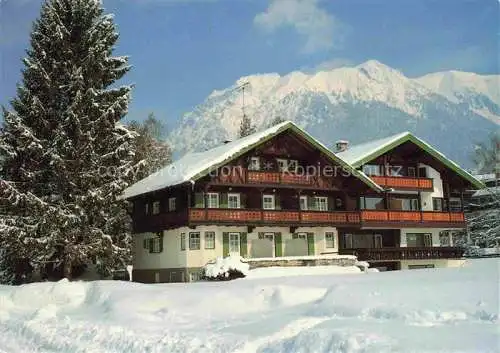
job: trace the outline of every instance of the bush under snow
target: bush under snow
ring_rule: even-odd
[[[242,278],[247,276],[249,271],[249,264],[243,261],[242,256],[230,256],[225,258],[217,257],[214,263],[210,263],[206,265],[203,270],[204,274],[204,278],[210,280],[230,280],[238,278]]]

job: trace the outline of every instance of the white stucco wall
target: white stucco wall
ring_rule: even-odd
[[[148,269],[171,268],[185,268],[187,263],[186,253],[180,251],[180,245],[179,234],[176,230],[163,231],[163,252],[159,253],[150,253],[148,249],[144,249],[143,244],[144,239],[155,237],[155,233],[148,233],[134,234],[133,239],[133,265],[135,269]]]
[[[433,179],[433,183],[434,189],[432,192],[421,192],[421,200],[422,210],[427,211],[432,211],[433,207],[432,198],[434,197],[439,198],[443,198],[443,183],[441,178],[440,173],[431,167],[423,164],[419,164],[419,167],[425,167],[426,169],[427,177]]]
[[[134,234],[134,255],[133,264],[135,269],[181,268],[185,268],[202,267],[219,256],[223,256],[223,232],[234,232],[238,233],[247,232],[247,227],[243,226],[197,226],[195,230],[187,227],[183,227],[172,230],[164,231],[164,249],[162,253],[149,253],[149,250],[143,248],[143,240],[154,236],[153,233]],[[315,256],[326,252],[331,253],[337,253],[339,244],[337,228],[329,227],[299,227],[296,232],[315,233]],[[252,232],[247,234],[247,242],[248,256],[252,255],[252,242],[258,239],[259,232],[267,232],[274,233],[279,232],[282,234],[283,254],[285,255],[286,242],[292,240],[292,235],[289,227],[256,227]],[[189,232],[200,232],[200,250],[189,250]],[[215,249],[205,249],[205,232],[210,231],[215,232]],[[333,232],[335,236],[335,248],[326,248],[325,232]],[[181,250],[181,234],[185,232],[186,240],[186,250]]]

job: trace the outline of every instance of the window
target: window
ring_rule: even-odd
[[[306,196],[300,196],[300,210],[308,210],[308,197]]]
[[[421,264],[417,265],[408,265],[408,269],[412,270],[415,269],[422,269],[431,268],[435,268],[435,265],[433,264]]]
[[[363,209],[385,209],[384,199],[381,197],[360,197],[360,208]]]
[[[432,234],[430,233],[408,233],[406,234],[407,246],[410,247],[431,247],[432,245]]]
[[[260,170],[260,158],[258,157],[251,157],[250,162],[249,168],[247,169],[256,171]]]
[[[215,232],[211,231],[209,232],[205,232],[205,241],[204,248],[207,249],[215,249]]]
[[[462,204],[461,199],[457,198],[450,198],[449,201],[449,211],[452,212],[458,212],[462,211]]]
[[[275,240],[274,239],[274,233],[259,233],[258,237],[260,238],[258,239],[267,239],[271,241]]]
[[[350,249],[353,248],[353,235],[351,234],[344,234],[343,239],[344,237],[344,246],[346,249]]]
[[[217,193],[207,193],[207,207],[210,208],[219,208],[219,194]]]
[[[298,166],[298,161],[296,160],[290,160],[288,161],[288,165],[287,167],[289,172],[297,172]]]
[[[278,168],[280,172],[284,172],[288,170],[288,161],[285,159],[277,159],[277,162]]]
[[[408,167],[408,176],[411,177],[416,177],[416,168],[414,167]]]
[[[318,211],[327,211],[328,209],[328,198],[326,197],[320,197],[316,196],[315,199],[315,209]]]
[[[228,194],[228,208],[240,208],[240,194],[234,193],[232,194]]]
[[[434,198],[432,199],[433,203],[433,210],[436,211],[442,211],[443,209],[443,199],[441,198]]]
[[[419,167],[418,170],[418,177],[423,178],[427,177],[427,172],[425,167]]]
[[[143,248],[149,251],[149,253],[159,253],[163,252],[163,237],[161,232],[157,232],[155,237],[149,238],[143,240]]]
[[[180,247],[181,251],[185,251],[186,249],[186,237],[185,233],[181,233],[180,238]]]
[[[189,233],[189,249],[192,250],[199,250],[200,248],[200,233],[198,232],[193,232]]]
[[[390,201],[390,209],[393,210],[397,210],[414,211],[418,210],[418,199],[402,198],[391,198]]]
[[[307,233],[295,233],[293,234],[292,235],[292,239],[307,239]]]
[[[229,251],[230,255],[240,255],[240,233],[229,233]]]
[[[190,272],[189,274],[189,278],[190,282],[194,282],[201,281],[203,279],[203,275],[200,271],[196,271],[194,272]]]
[[[175,211],[176,209],[176,198],[174,197],[170,198],[169,197],[168,203],[169,207],[169,211]]]
[[[149,239],[146,239],[146,237],[143,241],[143,248],[147,250],[149,250]]]
[[[388,166],[388,174],[391,176],[395,176],[399,177],[403,176],[403,167],[401,166]]]
[[[273,195],[263,195],[263,209],[270,210],[276,209],[275,208],[275,196]]]
[[[339,209],[339,210],[344,208],[343,200],[340,198],[336,198],[335,201],[335,209]]]
[[[326,248],[335,248],[335,233],[331,232],[326,232],[325,234],[325,238]]]
[[[155,201],[154,203],[153,201],[152,207],[152,211],[153,215],[156,215],[160,213],[160,203],[159,201]]]
[[[443,246],[450,246],[451,244],[451,239],[450,232],[446,231],[442,231],[439,233],[440,245]]]
[[[381,175],[381,166],[379,165],[370,165],[366,164],[368,165],[364,165],[362,169],[364,173],[370,176],[377,176]]]

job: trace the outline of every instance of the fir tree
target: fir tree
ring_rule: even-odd
[[[165,140],[166,134],[166,126],[151,113],[145,121],[141,123],[133,121],[129,124],[129,128],[137,133],[135,161],[137,165],[142,165],[136,176],[136,180],[139,180],[159,170],[171,162],[171,158],[172,156],[170,147]]]
[[[94,261],[103,275],[107,275],[113,269],[129,259],[130,253],[129,222],[124,203],[118,197],[131,181],[134,173],[133,153],[135,134],[119,123],[127,112],[131,90],[131,86],[116,86],[116,82],[128,72],[127,57],[112,56],[118,37],[111,15],[105,15],[100,0],[47,0],[42,6],[40,17],[33,25],[30,44],[16,98],[11,102],[12,110],[4,110],[4,124],[0,136],[0,157],[3,161],[2,179],[0,183],[0,201],[6,210],[0,219],[0,246],[8,256],[2,267],[5,272],[17,272],[18,278],[27,281],[33,271],[47,271],[57,277],[72,277],[74,269]],[[28,273],[20,274],[15,264],[29,262],[29,266],[21,266]]]
[[[500,132],[496,132],[491,134],[489,141],[486,143],[481,143],[476,146],[475,150],[474,161],[477,167],[477,173],[493,173],[495,172],[500,173]]]
[[[277,125],[281,123],[285,122],[285,121],[282,117],[278,116],[274,118],[271,122],[269,126],[270,127]]]
[[[251,119],[248,116],[244,114],[243,116],[240,124],[239,135],[240,138],[243,137],[250,135],[256,132],[256,128],[254,124],[253,126]]]

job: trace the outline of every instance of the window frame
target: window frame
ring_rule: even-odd
[[[415,178],[417,175],[416,171],[416,167],[408,167],[407,170],[408,177],[410,177]],[[412,171],[411,173],[409,172]]]
[[[168,200],[168,210],[171,212],[176,210],[176,199],[178,198],[174,197],[170,197]]]
[[[216,208],[220,208],[220,197],[219,193],[209,192],[207,193],[206,194],[206,200],[207,208]],[[212,196],[216,196],[215,198],[216,202],[216,206],[214,207],[211,204]]]
[[[152,215],[156,215],[160,214],[160,201],[154,201],[152,204]]]
[[[294,159],[289,159],[287,163],[287,171],[290,172],[296,173],[298,169],[298,160]]]
[[[189,249],[190,251],[199,250],[201,249],[201,233],[199,232],[189,232]],[[197,243],[192,241],[196,239],[196,238],[198,239],[197,244],[197,248],[196,246],[192,246],[196,244]],[[197,234],[197,238],[196,236]]]
[[[263,194],[262,197],[262,209],[267,210],[275,210],[276,208],[276,199],[274,194]],[[272,208],[266,208],[266,201],[265,203],[266,198],[270,198],[272,201]]]
[[[301,195],[299,199],[299,206],[300,210],[305,211],[307,211],[309,209],[308,202],[308,196],[306,195]],[[302,203],[304,200],[304,208],[302,208]]]
[[[279,173],[280,172],[287,172],[288,170],[288,160],[286,159],[280,158],[276,158],[276,161]],[[283,163],[283,166],[280,164]]]
[[[325,212],[328,211],[328,197],[324,196],[314,196],[315,201],[314,203],[316,212],[317,211]],[[320,201],[324,201],[324,203],[325,209],[321,209],[320,205],[323,203]]]
[[[215,231],[205,231],[204,234],[204,249],[211,250],[215,249],[215,237],[216,239]],[[211,238],[212,245],[210,246],[208,246],[209,242],[207,240],[209,235],[210,235],[212,239]]]
[[[248,169],[252,171],[259,171],[260,169],[260,157],[255,156],[250,158],[250,163]]]
[[[228,198],[227,200],[228,202],[228,208],[238,209],[241,208],[241,194],[239,193],[229,193],[227,194]],[[236,197],[237,199],[237,207],[231,207],[230,204],[230,198],[232,197]]]
[[[293,233],[292,235],[292,239],[302,239],[307,240],[307,232],[296,232],[298,233]]]
[[[335,248],[335,232],[325,232],[325,248],[327,249],[331,249]],[[329,246],[329,242],[331,241],[331,246]],[[327,238],[331,238],[330,240]]]

